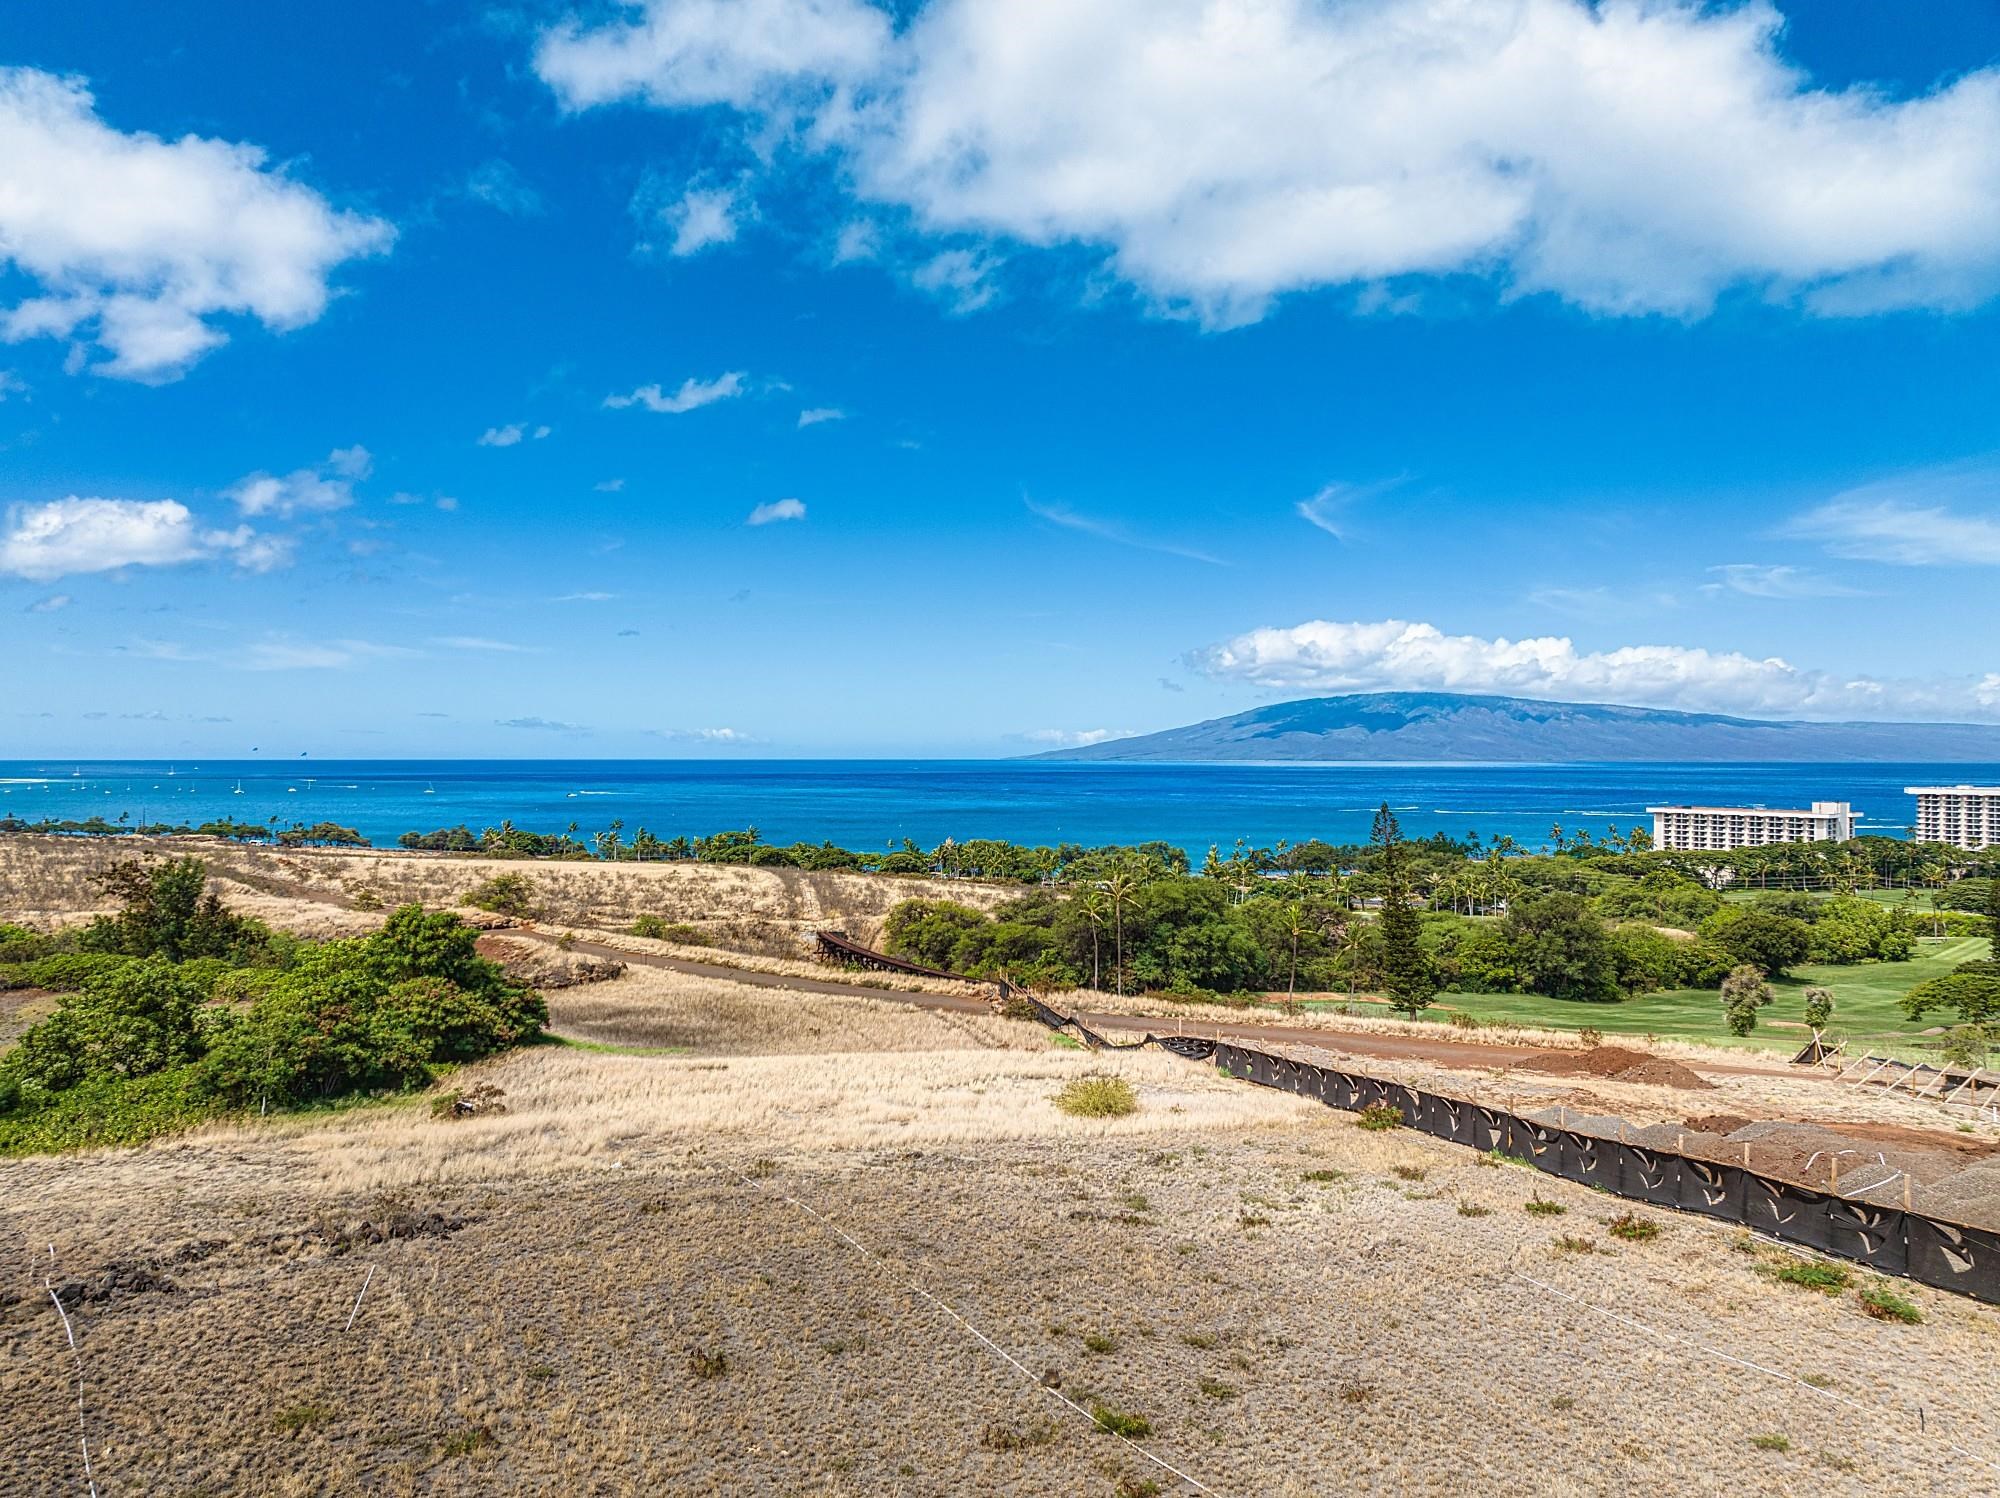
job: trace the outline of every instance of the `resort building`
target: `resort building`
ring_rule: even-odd
[[[1907,793],[1917,798],[1917,814],[1913,832],[1917,841],[1947,843],[1971,851],[2000,845],[2000,787],[1959,785],[1947,787],[1908,787]]]
[[[1654,819],[1654,848],[1675,851],[1725,851],[1739,848],[1798,842],[1847,841],[1853,837],[1857,816],[1848,802],[1814,802],[1809,809],[1776,809],[1759,807],[1664,806],[1647,808]]]

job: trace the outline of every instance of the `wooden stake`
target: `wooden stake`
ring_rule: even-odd
[[[1751,1165],[1751,1148],[1750,1143],[1746,1141],[1743,1146],[1743,1164],[1746,1169]]]
[[[1838,1183],[1838,1155],[1830,1156],[1830,1165],[1829,1188],[1830,1192],[1837,1195],[1839,1190]]]
[[[1906,1212],[1911,1209],[1912,1201],[1912,1179],[1906,1171],[1904,1174],[1903,1205]]]
[[[1676,1154],[1684,1154],[1684,1131],[1677,1131],[1676,1140]]]

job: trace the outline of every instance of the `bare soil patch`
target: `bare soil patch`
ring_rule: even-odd
[[[1601,1045],[1578,1053],[1538,1053],[1519,1064],[1556,1075],[1612,1078],[1634,1083],[1689,1089],[1709,1089],[1714,1085],[1688,1067],[1678,1062],[1626,1047]]]

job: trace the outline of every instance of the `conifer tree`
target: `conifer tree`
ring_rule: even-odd
[[[1380,873],[1384,901],[1380,924],[1383,953],[1382,962],[1386,995],[1393,1007],[1413,1018],[1429,1007],[1439,986],[1430,960],[1419,944],[1420,919],[1409,903],[1410,890],[1405,849],[1397,820],[1385,801],[1375,815],[1370,841],[1380,850]]]

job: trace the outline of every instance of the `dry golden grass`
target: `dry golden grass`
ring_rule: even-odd
[[[550,995],[561,1033],[673,1055],[536,1047],[461,1073],[502,1087],[510,1112],[452,1122],[414,1103],[222,1128],[141,1150],[0,1163],[0,1493],[80,1492],[75,1371],[42,1277],[111,1290],[75,1310],[98,1490],[109,1493],[489,1493],[1114,1494],[1121,1479],[1168,1479],[1067,1412],[909,1286],[920,1283],[1066,1394],[1150,1421],[1147,1447],[1224,1493],[1983,1494],[2000,1478],[2000,1420],[1990,1396],[2000,1312],[1912,1286],[1922,1326],[1874,1321],[1858,1300],[1774,1285],[1724,1226],[1617,1202],[1405,1130],[1369,1135],[1338,1113],[1156,1052],[1085,1054],[1019,1022],[636,968],[623,977]],[[1592,1079],[1447,1075],[1411,1062],[1367,1068],[1534,1098],[1665,1093]],[[1052,1100],[1070,1080],[1107,1072],[1130,1083],[1140,1106],[1125,1119],[1068,1119]],[[175,1288],[117,1292],[115,1265],[149,1265]],[[1660,1225],[1655,1240],[1619,1241],[1608,1223],[1627,1211]],[[1755,1361],[1860,1405],[1705,1354],[1690,1342]],[[1659,1106],[1731,1107],[1720,1092],[1678,1093]],[[887,1262],[860,1254],[794,1203],[819,1211]],[[1521,1210],[1533,1191],[1568,1209],[1546,1222]]]

